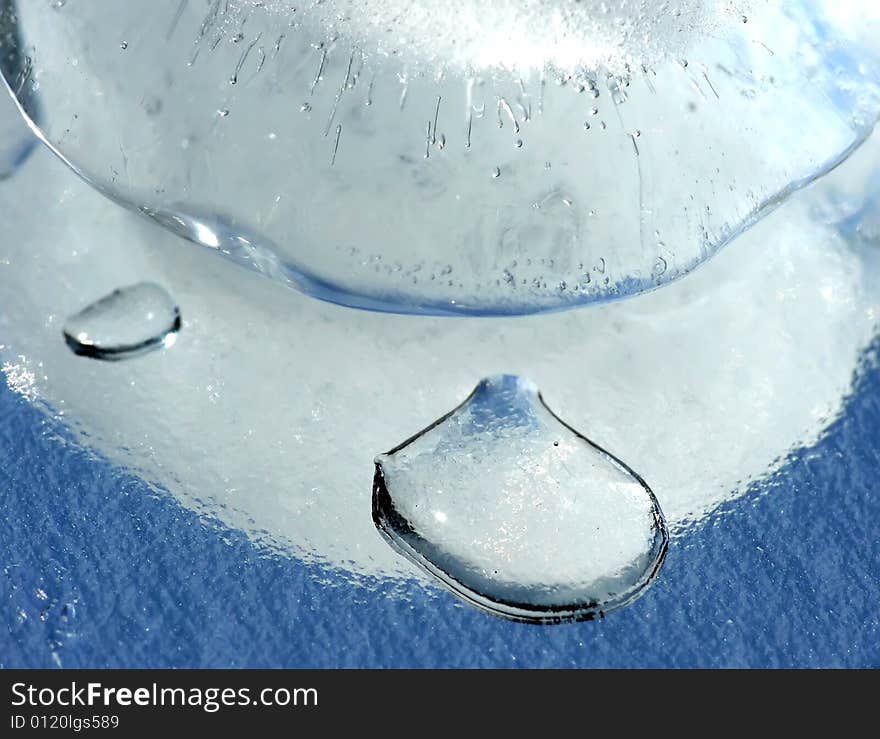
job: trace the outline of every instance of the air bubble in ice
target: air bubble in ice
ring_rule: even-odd
[[[102,360],[117,360],[128,359],[146,352],[173,345],[181,325],[180,311],[171,296],[161,287],[152,283],[144,282],[116,290],[93,303],[69,318],[63,329],[65,340],[73,352],[79,355]]]
[[[534,384],[516,376],[504,375],[484,379],[461,406],[400,446],[376,459],[373,499],[373,521],[392,546],[443,583],[464,600],[497,615],[533,623],[588,619],[627,604],[644,592],[661,567],[669,539],[659,504],[648,486],[629,467],[564,423],[547,407]]]

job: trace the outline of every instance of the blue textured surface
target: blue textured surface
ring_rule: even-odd
[[[0,390],[0,595],[0,663],[4,667],[451,666],[880,666],[880,497],[876,475],[880,453],[880,369],[864,372],[844,415],[816,447],[800,452],[764,487],[731,504],[687,536],[674,541],[659,580],[642,600],[602,621],[543,628],[505,622],[463,607],[446,594],[428,595],[414,585],[402,597],[388,597],[388,585],[369,589],[347,584],[327,585],[334,573],[259,551],[243,535],[211,524],[126,473],[94,459],[62,438],[41,413],[4,387]]]

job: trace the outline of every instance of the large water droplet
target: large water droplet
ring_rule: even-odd
[[[172,345],[181,326],[179,309],[169,294],[161,287],[152,283],[144,282],[116,290],[88,306],[68,319],[63,330],[65,340],[73,352],[79,355],[102,360],[117,360],[128,359],[146,352]]]
[[[513,375],[485,378],[462,405],[392,451],[377,458],[373,497],[373,521],[392,546],[465,600],[496,615],[534,623],[588,619],[629,603],[641,594],[657,574],[666,553],[668,534],[658,502],[647,485],[626,465],[560,420],[546,405],[534,384]]]

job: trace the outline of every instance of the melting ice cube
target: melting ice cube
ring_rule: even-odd
[[[835,166],[868,135],[880,111],[878,56],[874,40],[880,33],[880,6],[874,0],[769,2],[684,0],[674,8],[647,0],[454,0],[440,5],[430,0],[329,0],[296,4],[277,0],[182,3],[178,0],[72,3],[25,2],[0,4],[0,70],[32,120],[39,110],[41,134],[99,189],[221,255],[242,256],[216,247],[219,224],[228,243],[245,243],[260,259],[237,260],[297,289],[335,302],[401,312],[491,314],[531,313],[604,301],[664,285],[688,273],[798,188]]]
[[[514,375],[485,378],[462,405],[395,449],[376,458],[373,509],[374,522],[394,548],[428,571],[463,599],[497,615],[523,621],[548,622],[591,618],[629,603],[643,592],[661,567],[669,538],[658,502],[644,481],[629,467],[564,423],[545,405],[535,385]]]
[[[689,279],[637,299],[586,310],[517,319],[477,320],[419,319],[340,309],[262,281],[206,250],[181,248],[180,240],[105,200],[42,148],[0,187],[0,211],[17,215],[6,219],[0,294],[0,378],[49,413],[60,413],[77,440],[167,491],[184,506],[244,532],[260,547],[333,570],[332,582],[376,583],[376,578],[411,577],[413,568],[378,536],[369,511],[374,452],[391,447],[462,401],[479,377],[507,370],[538,382],[550,407],[638,470],[660,500],[672,538],[723,517],[746,491],[775,493],[764,481],[786,463],[792,450],[811,446],[843,411],[862,367],[868,367],[880,312],[880,250],[862,239],[865,217],[878,210],[878,194],[868,184],[880,158],[880,134],[870,143],[824,181],[791,200]],[[164,361],[86,362],[73,355],[59,336],[57,317],[73,314],[84,304],[83,289],[94,285],[95,296],[147,279],[167,288],[188,315],[187,336]],[[830,190],[836,193],[824,217],[815,212]],[[107,1],[108,9],[134,5]]]

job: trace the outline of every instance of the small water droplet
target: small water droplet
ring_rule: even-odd
[[[120,49],[123,50],[127,50],[128,46],[128,42],[124,41],[123,40],[120,44]]]
[[[493,170],[492,173],[492,178],[495,179],[499,178],[501,176],[501,172],[500,168],[496,166]]]
[[[230,111],[227,109],[221,109],[217,111],[218,116],[222,118],[224,118],[228,116]]]
[[[547,406],[533,383],[510,375],[484,379],[462,405],[389,453],[377,457],[373,493],[373,521],[392,547],[428,572],[464,600],[495,615],[523,621],[545,623],[588,619],[632,602],[651,584],[663,561],[669,537],[657,500],[644,482],[629,467],[564,423]]]
[[[88,306],[68,319],[63,328],[64,339],[75,354],[101,360],[118,360],[127,359],[156,349],[172,346],[181,327],[179,309],[169,294],[161,287],[152,283],[145,282],[118,289]]]

